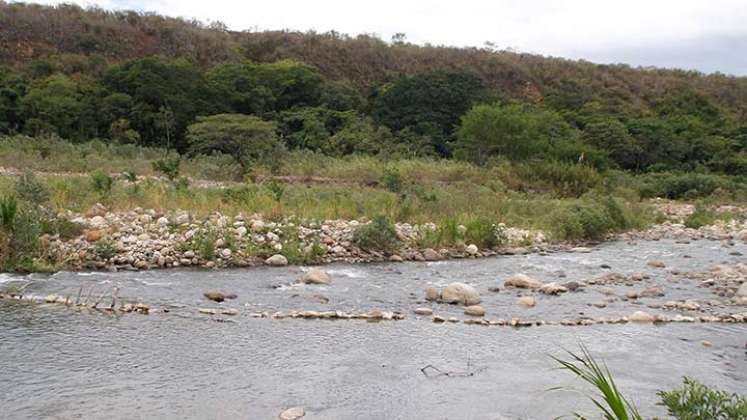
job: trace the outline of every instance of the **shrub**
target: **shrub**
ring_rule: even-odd
[[[13,213],[13,217],[8,219],[9,225],[0,231],[0,270],[5,271],[33,271],[34,263],[34,258],[37,252],[39,244],[39,238],[41,233],[40,226],[40,216],[35,209],[23,207],[18,207],[12,210],[13,204],[9,201],[5,201],[7,214],[4,217]]]
[[[505,242],[505,238],[501,238],[497,233],[497,228],[495,224],[487,220],[479,219],[470,222],[466,224],[465,241],[468,243],[472,243],[481,248],[494,248],[497,246],[501,245]]]
[[[358,227],[354,233],[353,238],[353,243],[361,249],[372,251],[379,251],[389,253],[396,251],[401,244],[394,226],[385,216],[377,216],[369,223]]]
[[[117,252],[114,244],[111,240],[107,238],[97,242],[94,248],[94,253],[99,259],[104,260],[108,260],[116,255]]]
[[[680,174],[664,173],[652,174],[645,178],[641,193],[645,197],[652,197],[657,196],[672,199],[690,199],[709,196],[715,191],[720,188],[726,188],[731,189],[731,185],[722,177],[712,175],[697,173],[684,173]]]
[[[395,193],[400,193],[402,190],[404,185],[404,181],[398,169],[393,167],[387,167],[384,171],[381,181],[382,185],[388,190]]]
[[[54,218],[42,218],[41,222],[41,231],[43,234],[58,235],[62,240],[67,240],[75,238],[83,234],[84,230],[84,226],[66,219]]]
[[[0,201],[0,225],[4,231],[11,231],[13,227],[14,222],[17,212],[17,202],[14,196],[4,196]]]
[[[703,226],[710,225],[719,219],[718,215],[715,211],[711,210],[706,207],[701,205],[697,205],[695,211],[686,218],[685,222],[685,226],[689,228],[697,229]]]
[[[152,167],[155,172],[161,173],[169,179],[169,181],[175,181],[179,176],[180,172],[181,156],[177,156],[170,158],[166,157],[152,162]]]
[[[611,232],[627,229],[633,227],[643,227],[648,220],[641,214],[635,214],[627,208],[619,199],[609,196],[607,197],[596,197],[595,202],[587,201],[582,201],[562,207],[551,214],[551,223],[554,235],[559,239],[566,240],[597,240],[602,239]]]
[[[101,194],[110,194],[114,180],[110,175],[101,169],[100,169],[91,174],[91,182],[93,190]]]
[[[669,414],[680,420],[741,420],[747,418],[747,398],[721,391],[712,389],[692,379],[685,377],[681,388],[669,392],[661,391],[657,392],[663,401],[659,404],[667,407]]]
[[[22,201],[38,205],[44,204],[48,201],[50,196],[49,192],[43,183],[39,181],[33,173],[34,172],[27,171],[20,176],[16,183],[15,188],[18,199]]]

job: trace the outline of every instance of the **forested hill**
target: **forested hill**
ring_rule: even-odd
[[[634,68],[624,65],[604,65],[482,48],[460,48],[414,45],[398,39],[388,43],[371,36],[349,37],[338,33],[260,32],[231,32],[219,23],[209,25],[151,14],[83,8],[67,5],[54,7],[0,2],[0,89],[0,131],[36,134],[47,130],[72,140],[103,138],[136,139],[144,144],[161,144],[166,136],[158,111],[173,125],[176,146],[183,147],[186,128],[200,115],[223,113],[253,114],[276,122],[289,147],[304,147],[341,154],[366,151],[366,146],[359,147],[359,139],[383,135],[399,146],[405,144],[409,153],[452,155],[462,117],[476,103],[522,104],[508,113],[533,115],[535,126],[558,123],[551,120],[557,116],[568,126],[556,131],[571,137],[574,146],[553,155],[557,158],[591,156],[595,150],[611,159],[613,165],[638,169],[662,163],[666,167],[686,161],[697,165],[709,163],[719,153],[732,159],[747,147],[747,78],[688,71]],[[78,101],[68,106],[79,117],[70,125],[70,115],[49,115],[51,97],[68,89]],[[351,122],[349,110],[361,117]],[[414,109],[429,102],[432,109]],[[557,139],[547,138],[545,143],[557,145]],[[315,124],[314,133],[301,130]]]

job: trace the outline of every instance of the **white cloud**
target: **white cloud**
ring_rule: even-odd
[[[362,33],[377,33],[387,40],[393,33],[406,33],[411,42],[466,46],[479,46],[488,40],[501,47],[509,47],[529,52],[607,62],[627,61],[635,65],[671,66],[673,61],[708,71],[718,70],[743,74],[747,71],[736,57],[714,55],[713,51],[729,50],[709,43],[725,39],[747,39],[747,0],[630,0],[624,1],[590,0],[441,0],[426,1],[406,0],[351,1],[347,0],[198,1],[192,0],[160,0],[147,2],[138,0],[73,1],[83,5],[97,4],[105,8],[132,8],[207,21],[220,20],[234,30],[257,29],[333,30],[354,35]],[[669,61],[659,58],[650,51],[662,51]],[[634,53],[638,49],[650,52],[639,56]],[[56,0],[41,3],[61,3]]]

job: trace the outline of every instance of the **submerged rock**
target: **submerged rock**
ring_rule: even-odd
[[[656,319],[654,316],[646,312],[642,311],[637,311],[628,317],[629,321],[633,322],[646,323],[650,323],[655,321]]]
[[[534,307],[536,304],[536,299],[532,296],[523,296],[518,299],[518,303],[523,306],[528,307]]]
[[[417,315],[423,315],[428,316],[432,315],[433,312],[432,309],[428,308],[420,307],[422,308],[416,308],[413,312]]]
[[[545,284],[539,288],[539,292],[546,294],[552,295],[556,295],[562,293],[568,292],[567,288],[556,283],[554,282]]]
[[[648,266],[655,268],[665,268],[666,266],[664,262],[656,260],[652,260],[647,263]]]
[[[441,294],[441,300],[446,303],[453,303],[465,305],[475,305],[480,303],[481,299],[479,294],[475,288],[464,283],[454,282],[445,287]]]

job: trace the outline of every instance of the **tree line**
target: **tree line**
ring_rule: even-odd
[[[173,148],[181,152],[208,153],[215,151],[232,154],[242,166],[286,149],[305,149],[336,156],[359,153],[392,156],[426,156],[466,159],[483,165],[495,157],[516,160],[548,159],[584,163],[601,169],[615,167],[633,171],[700,170],[743,175],[747,169],[747,81],[743,78],[688,72],[598,65],[502,51],[411,45],[401,37],[388,44],[369,35],[353,38],[335,33],[230,32],[218,23],[207,25],[154,15],[80,8],[68,5],[54,7],[0,3],[0,56],[6,65],[0,67],[0,133],[59,137],[75,142],[102,139],[113,142]]]

